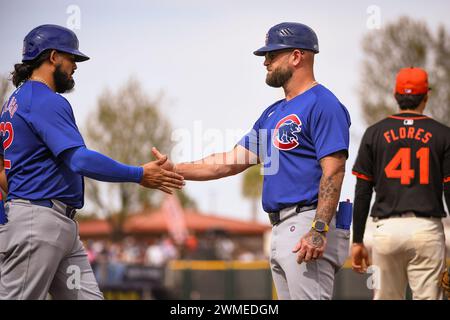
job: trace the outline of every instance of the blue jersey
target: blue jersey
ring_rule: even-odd
[[[257,155],[264,164],[264,178],[262,198],[263,207],[266,212],[274,212],[301,203],[305,205],[311,205],[318,202],[318,192],[322,171],[319,160],[335,152],[344,150],[348,151],[349,143],[349,128],[351,123],[348,111],[330,91],[322,85],[318,85],[289,101],[281,100],[268,107],[256,122],[250,132],[240,140],[239,144]]]
[[[4,163],[8,184],[8,199],[25,199],[29,200],[52,199],[57,199],[73,207],[82,208],[84,200],[84,182],[82,176],[71,171],[58,156],[65,150],[76,147],[85,146],[84,141],[77,127],[71,106],[65,98],[55,93],[43,83],[34,81],[27,81],[18,87],[2,108],[0,120],[0,129],[2,142],[0,152],[4,158]]]

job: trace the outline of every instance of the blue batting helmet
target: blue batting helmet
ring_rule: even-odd
[[[39,56],[44,50],[51,49],[75,55],[75,61],[80,62],[88,60],[90,58],[79,51],[79,42],[75,33],[69,29],[61,26],[48,24],[46,25],[42,25],[35,28],[28,33],[24,39],[23,50],[23,55],[22,62],[33,60]]]
[[[309,27],[301,23],[285,22],[276,25],[269,29],[266,38],[265,46],[255,51],[254,54],[258,56],[264,56],[267,52],[291,48],[309,50],[317,54],[319,51],[318,39],[316,33]]]

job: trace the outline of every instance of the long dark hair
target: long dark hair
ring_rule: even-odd
[[[416,110],[425,98],[427,94],[420,94],[416,95],[408,94],[404,94],[404,95],[396,93],[395,98],[401,110]]]
[[[37,57],[33,60],[20,63],[14,65],[14,70],[11,74],[11,80],[15,87],[17,87],[23,82],[30,78],[31,74],[32,74],[33,70],[41,66],[43,62],[49,59],[52,50],[49,49],[44,51]]]

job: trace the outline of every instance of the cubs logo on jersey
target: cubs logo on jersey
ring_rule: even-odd
[[[291,150],[295,148],[299,145],[299,139],[298,135],[301,131],[301,127],[302,123],[296,114],[292,114],[285,117],[278,122],[275,128],[273,136],[273,143],[275,147],[281,150]]]

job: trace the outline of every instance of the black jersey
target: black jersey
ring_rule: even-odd
[[[413,212],[419,215],[439,217],[446,217],[443,204],[443,182],[450,182],[450,128],[426,116],[410,113],[402,113],[387,118],[368,128],[363,136],[356,161],[353,168],[353,173],[359,178],[373,182],[376,193],[376,198],[370,215],[374,217],[386,217],[407,212]]]

